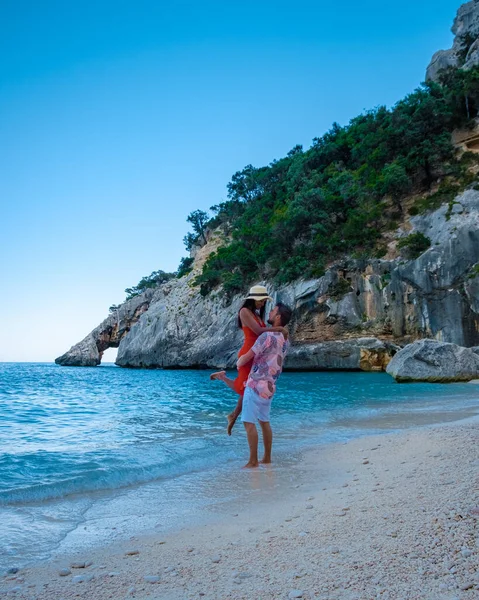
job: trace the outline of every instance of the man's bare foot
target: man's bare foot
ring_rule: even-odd
[[[253,462],[249,461],[243,468],[245,469],[252,468],[257,468],[259,466],[259,462]]]
[[[221,380],[225,377],[226,373],[225,371],[221,371],[213,373],[210,376],[210,380]]]
[[[272,463],[271,459],[269,459],[264,458],[258,462],[260,462],[260,464],[272,464]]]
[[[231,436],[233,428],[237,419],[237,416],[234,415],[234,413],[230,413],[227,417],[228,423],[227,428],[227,432],[229,436]]]

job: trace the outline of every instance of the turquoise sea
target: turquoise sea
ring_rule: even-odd
[[[240,422],[230,438],[225,433],[226,415],[235,405],[236,396],[220,382],[210,382],[207,371],[126,370],[108,364],[95,368],[63,368],[53,364],[27,363],[2,363],[0,371],[0,570],[44,558],[66,538],[79,540],[79,530],[89,531],[89,541],[101,536],[106,521],[115,535],[127,535],[135,531],[131,516],[141,514],[145,528],[178,524],[194,520],[203,507],[241,494],[241,484],[218,494],[218,487],[204,484],[229,472],[239,472],[247,457],[246,439]],[[292,465],[303,449],[315,445],[347,440],[355,437],[464,418],[479,413],[479,386],[472,384],[418,384],[398,385],[385,373],[284,373],[280,378],[272,412],[274,434],[274,457],[279,465]],[[90,527],[94,519],[103,519],[101,527]]]

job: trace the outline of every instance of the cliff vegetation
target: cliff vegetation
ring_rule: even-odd
[[[228,186],[228,200],[211,208],[214,215],[210,220],[204,211],[196,211],[187,218],[194,230],[184,238],[187,249],[204,242],[206,229],[222,228],[226,243],[209,257],[195,281],[204,296],[220,285],[228,296],[244,289],[251,281],[265,279],[285,283],[301,277],[320,277],[327,264],[345,255],[382,257],[386,251],[383,233],[396,229],[408,214],[419,214],[450,201],[463,189],[474,182],[474,170],[470,167],[478,161],[473,153],[458,152],[450,140],[453,129],[472,126],[479,110],[479,67],[471,70],[450,69],[443,72],[440,83],[428,82],[389,109],[382,106],[362,114],[343,127],[335,123],[325,135],[315,139],[308,151],[297,145],[283,158],[259,169],[250,165],[234,174]],[[179,274],[185,274],[191,266],[191,259],[183,259]]]
[[[462,190],[475,183],[478,158],[474,153],[460,151],[452,144],[451,134],[455,129],[473,127],[479,112],[479,66],[468,70],[449,68],[442,71],[438,82],[428,81],[389,109],[384,106],[365,112],[343,127],[335,123],[327,133],[315,139],[308,151],[297,145],[283,158],[259,168],[249,165],[234,174],[227,187],[229,200],[211,207],[210,214],[202,210],[193,211],[187,218],[192,229],[183,240],[188,252],[206,243],[208,232],[218,228],[222,233],[225,242],[208,258],[194,281],[204,296],[219,286],[229,298],[255,280],[270,280],[282,285],[296,279],[322,276],[327,265],[345,256],[380,258],[387,253],[385,233],[394,231],[409,216],[420,214],[451,202]],[[191,271],[195,259],[183,257],[176,273],[154,272],[126,291],[128,300],[150,287],[157,287],[174,276],[182,277]],[[400,248],[410,247],[409,253],[411,258],[428,247],[427,239],[400,240]]]

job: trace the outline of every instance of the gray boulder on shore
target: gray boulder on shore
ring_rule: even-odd
[[[429,339],[424,339],[410,344],[397,353],[391,360],[386,368],[386,372],[392,376],[398,383],[413,382],[435,382],[442,383],[468,381],[479,378],[479,355],[475,353],[473,349],[461,347],[455,344],[441,342]]]

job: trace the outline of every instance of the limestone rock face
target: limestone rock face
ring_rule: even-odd
[[[383,370],[399,347],[424,337],[468,347],[479,346],[479,192],[471,190],[457,197],[452,207],[444,206],[431,213],[411,218],[412,231],[420,231],[430,238],[432,246],[414,261],[399,257],[393,260],[346,260],[331,266],[322,278],[300,281],[280,287],[264,282],[274,299],[289,304],[295,311],[290,327],[292,345],[285,368],[302,370],[347,369]],[[203,298],[194,284],[197,268],[187,276],[172,280],[125,303],[79,344],[57,360],[61,364],[95,365],[99,363],[101,352],[110,346],[119,346],[117,364],[124,367],[143,368],[223,368],[235,366],[237,353],[242,343],[242,333],[236,325],[237,314],[243,300],[239,294],[229,302],[217,291]]]
[[[449,67],[460,67],[465,69],[469,69],[479,64],[479,0],[473,0],[462,4],[458,10],[452,29],[452,32],[455,36],[452,48],[448,50],[440,50],[434,54],[426,72],[426,80],[439,81],[440,71]]]
[[[285,370],[305,371],[330,370],[344,370],[383,371],[400,347],[390,343],[381,341],[374,338],[360,338],[347,340],[335,341],[297,346],[293,346],[286,359]]]
[[[386,371],[399,382],[438,382],[442,383],[464,381],[470,381],[479,377],[479,356],[471,349],[458,346],[454,344],[438,342],[434,340],[424,339],[407,346],[397,353],[388,365]]]
[[[138,319],[142,313],[148,310],[149,304],[154,290],[147,290],[145,293],[124,303],[80,342],[74,346],[67,352],[55,360],[56,363],[63,366],[96,366],[100,364],[103,352],[110,347],[118,347],[121,339],[129,332],[131,327]]]
[[[93,332],[80,342],[74,346],[66,353],[55,360],[56,363],[63,366],[72,366],[91,367],[99,365],[101,362],[101,355],[98,349],[97,343]]]
[[[479,297],[477,293],[479,275],[473,267],[479,262],[479,192],[469,191],[456,198],[453,211],[446,207],[411,220],[413,231],[421,231],[431,239],[431,247],[415,260],[351,260],[332,266],[323,277],[276,288],[263,281],[276,301],[283,301],[294,308],[294,319],[290,326],[292,345],[285,367],[291,369],[384,369],[396,350],[396,345],[404,345],[424,336],[465,346],[479,345]],[[238,295],[228,304],[218,292],[203,298],[193,284],[194,272],[190,276],[168,282],[156,290],[148,310],[120,343],[117,361],[120,366],[177,368],[194,367],[234,367],[238,350],[242,343],[242,334],[235,324],[242,297]]]
[[[120,344],[116,363],[122,366],[153,368],[152,367],[189,368],[212,366],[219,367],[229,367],[235,364],[236,353],[241,345],[242,332],[235,326],[235,316],[240,306],[240,299],[235,299],[231,306],[226,306],[218,295],[213,294],[205,298],[191,284],[195,274],[193,273],[178,280],[171,281],[157,289],[152,299],[150,307]]]

